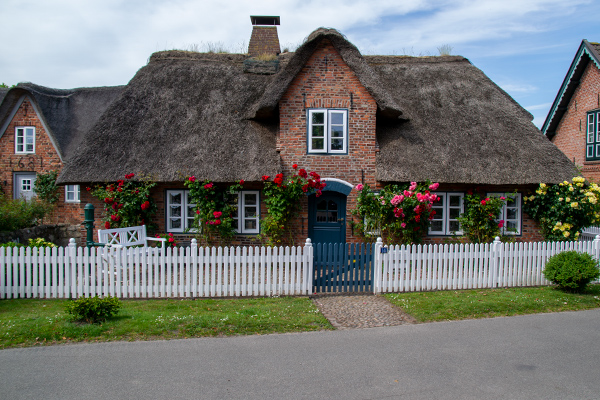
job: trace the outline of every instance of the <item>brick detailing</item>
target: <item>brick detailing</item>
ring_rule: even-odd
[[[277,139],[277,147],[280,152],[285,176],[295,173],[291,165],[296,163],[308,171],[314,170],[324,178],[337,178],[355,185],[360,184],[364,173],[364,182],[375,187],[375,148],[376,102],[360,82],[357,77],[328,40],[323,40],[316,49],[303,68],[294,79],[280,101],[280,129]],[[348,110],[348,154],[338,155],[327,155],[307,154],[307,108],[342,108]],[[302,244],[308,235],[308,199],[304,199],[300,217],[294,223],[294,243]],[[357,242],[361,240],[359,236],[354,236],[348,223],[352,217],[346,213],[346,239],[350,242]],[[347,210],[355,208],[357,193],[354,189],[347,198]]]
[[[260,55],[277,55],[281,53],[277,30],[276,26],[253,26],[253,29],[248,49],[249,56],[254,57]]]
[[[11,198],[14,194],[13,177],[15,172],[47,173],[54,170],[60,171],[63,165],[61,160],[29,98],[25,98],[0,139],[0,182],[3,192]],[[61,223],[76,224],[83,222],[83,215],[80,211],[78,203],[64,203],[64,187],[60,186],[59,191],[60,197],[52,214],[46,217],[43,222],[53,224]],[[35,127],[35,154],[15,154],[15,127]]]
[[[593,62],[589,62],[578,86],[572,96],[565,112],[556,130],[556,134],[551,141],[571,160],[575,160],[575,164],[582,167],[582,173],[585,178],[591,181],[600,182],[600,161],[586,161],[586,152],[587,112],[600,108],[600,70]]]

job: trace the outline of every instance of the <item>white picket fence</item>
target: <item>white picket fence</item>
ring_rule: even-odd
[[[583,229],[580,235],[579,241],[593,241],[597,235],[600,235],[600,227],[598,226],[591,226]]]
[[[82,296],[115,296],[123,298],[143,298],[249,296],[306,295],[312,291],[312,268],[313,250],[309,239],[304,247],[198,247],[194,238],[190,247],[167,249],[163,255],[159,248],[139,248],[77,247],[73,238],[70,245],[64,248],[0,248],[0,298],[74,298]]]
[[[401,246],[386,246],[378,239],[375,252],[376,256],[375,264],[383,267],[375,269],[374,286],[374,293],[440,290],[446,290],[547,285],[551,283],[541,274],[548,258],[560,252],[572,250],[589,253],[598,260],[600,256],[600,235],[592,241],[574,242],[543,242],[501,243],[499,239],[490,244],[423,245]]]
[[[313,288],[313,249],[310,238],[303,247],[199,247],[193,239],[190,247],[167,249],[164,253],[158,248],[139,248],[77,247],[71,238],[70,246],[63,248],[0,248],[0,298],[75,298],[83,296],[114,296],[122,298],[179,298],[295,295],[309,295]],[[541,273],[548,258],[557,253],[570,250],[589,253],[598,259],[600,255],[600,236],[596,236],[595,241],[540,243],[502,243],[498,240],[491,244],[385,246],[378,238],[373,263],[373,293],[465,289],[550,285]]]

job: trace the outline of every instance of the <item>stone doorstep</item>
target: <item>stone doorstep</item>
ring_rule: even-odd
[[[410,324],[415,324],[416,320],[400,308],[393,305],[382,296],[369,294],[357,294],[351,295],[345,294],[337,295],[315,295],[310,297],[323,315],[325,316],[336,329],[349,329],[364,328]]]

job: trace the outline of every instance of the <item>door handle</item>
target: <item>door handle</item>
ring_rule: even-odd
[[[344,222],[344,218],[341,218],[336,221],[338,222]]]

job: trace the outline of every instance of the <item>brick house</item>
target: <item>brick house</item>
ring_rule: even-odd
[[[557,95],[542,128],[542,132],[580,168],[583,176],[588,180],[600,182],[600,43],[594,43],[583,40],[573,60]]]
[[[51,89],[28,83],[22,83],[11,89],[3,89],[0,93],[0,182],[3,194],[15,198],[30,198],[35,195],[33,189],[37,175],[62,170],[65,159],[77,151],[81,139],[120,92],[123,87],[101,88],[87,88],[67,90]],[[75,184],[69,184],[60,190],[60,198],[53,213],[45,219],[47,223],[54,223],[80,224],[82,220],[80,205],[79,186]]]
[[[128,173],[151,176],[158,183],[152,195],[159,207],[156,221],[160,232],[170,232],[185,240],[191,236],[186,231],[193,208],[188,201],[182,179],[190,174],[225,186],[243,179],[246,183],[238,201],[238,234],[233,243],[255,244],[261,217],[266,211],[261,196],[262,175],[291,174],[293,164],[318,172],[327,184],[322,197],[310,196],[303,201],[301,216],[293,223],[296,244],[310,236],[314,241],[361,241],[360,232],[353,231],[350,210],[356,206],[357,191],[353,189],[359,182],[378,189],[388,184],[430,180],[440,183],[437,213],[426,241],[442,242],[458,228],[456,218],[462,211],[465,192],[474,189],[486,193],[517,192],[517,198],[505,207],[502,218],[517,231],[517,240],[540,240],[537,226],[522,210],[522,196],[542,182],[558,183],[576,174],[573,164],[532,125],[532,116],[464,57],[363,56],[339,31],[321,28],[311,33],[294,53],[281,53],[277,36],[278,17],[252,17],[253,31],[248,55],[166,51],[155,53],[126,86],[62,91],[25,84],[4,92],[0,108],[0,147],[3,151],[1,172],[4,192],[15,191],[13,182],[21,172],[42,172],[60,168],[59,184],[65,185],[67,197],[70,189],[121,179]],[[58,210],[57,217],[80,223],[82,206],[89,202],[96,206],[96,221],[99,228],[101,204],[82,189],[79,203]],[[25,152],[30,135],[35,135],[35,154]],[[318,220],[317,212],[328,217]]]

